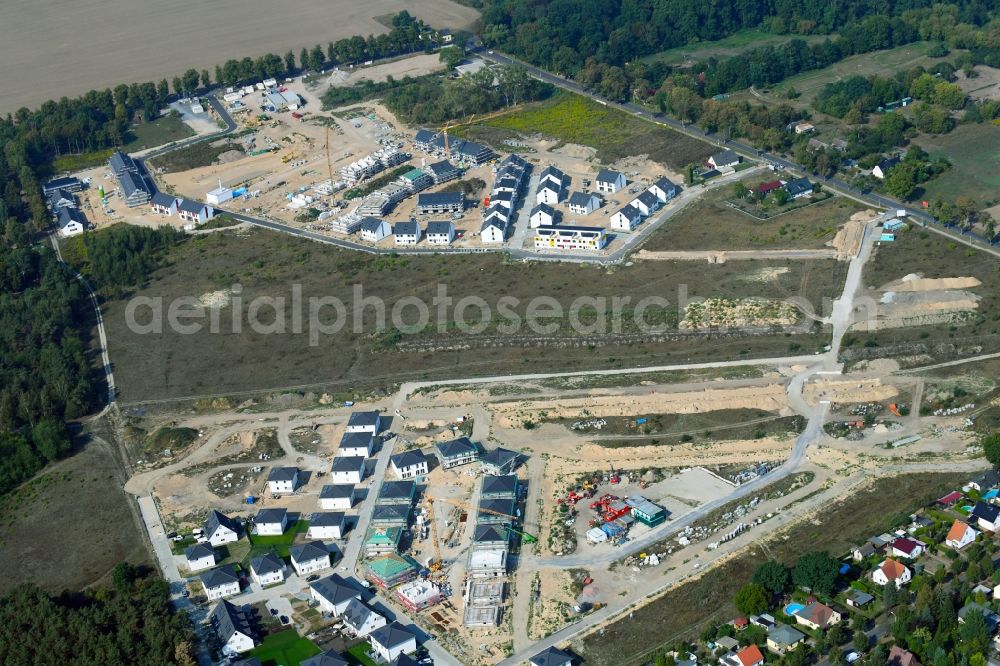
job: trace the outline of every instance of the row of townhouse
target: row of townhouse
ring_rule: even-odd
[[[342,179],[352,185],[389,168],[406,162],[410,156],[394,147],[387,146],[363,158],[341,168],[340,174]]]
[[[520,203],[520,197],[527,183],[531,167],[529,163],[516,154],[512,154],[502,161],[496,173],[494,185],[488,200],[488,204],[484,211],[484,219],[480,232],[482,243],[502,243],[506,239],[515,213]]]
[[[610,225],[613,230],[632,231],[641,223],[643,219],[653,214],[679,193],[679,188],[667,178],[661,177],[627,204],[610,216]]]
[[[119,185],[121,196],[127,207],[132,208],[147,204],[153,196],[154,190],[143,168],[132,157],[120,150],[115,150],[109,159],[109,166]]]
[[[194,224],[202,224],[213,218],[216,210],[210,205],[157,191],[153,194],[149,203],[154,213],[169,217],[175,215],[182,221]]]
[[[374,217],[361,218],[359,227],[361,234],[361,238],[367,242],[376,243],[392,235],[396,245],[405,246],[415,245],[425,238],[427,243],[433,245],[450,245],[456,237],[456,230],[453,223],[449,221],[430,221],[424,230],[417,221],[413,220],[399,222],[391,225],[387,221]]]
[[[416,132],[414,140],[414,148],[430,155],[441,157],[474,166],[481,165],[497,157],[492,149],[485,145],[470,141],[447,137],[444,132],[437,132],[427,129],[421,129]]]

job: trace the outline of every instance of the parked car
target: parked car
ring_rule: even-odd
[[[307,577],[307,582],[312,582],[317,580],[321,577],[317,574],[314,574]]]
[[[287,625],[290,624],[290,620],[288,616],[284,615],[281,615],[279,619],[280,619],[280,621],[283,625]]]

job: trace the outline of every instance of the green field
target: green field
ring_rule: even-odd
[[[281,558],[289,558],[289,549],[297,536],[308,531],[308,521],[300,520],[288,527],[282,535],[270,535],[260,536],[252,533],[248,537],[252,547],[247,557],[255,557],[272,550]]]
[[[180,116],[173,113],[169,113],[155,120],[134,125],[130,128],[128,140],[122,148],[127,152],[138,151],[159,146],[193,136],[195,132],[181,120]]]
[[[241,332],[232,331],[232,307],[224,307],[219,333],[213,334],[207,323],[195,334],[172,332],[141,334],[130,328],[125,316],[126,300],[109,301],[103,305],[111,355],[124,402],[311,385],[322,389],[359,390],[392,388],[399,381],[509,373],[619,368],[703,360],[740,360],[788,353],[791,344],[813,351],[827,340],[820,328],[801,333],[715,334],[647,336],[634,327],[634,307],[643,297],[659,296],[676,305],[684,288],[690,297],[770,297],[803,296],[819,308],[824,299],[840,294],[845,264],[831,260],[731,262],[719,265],[695,265],[690,262],[643,262],[617,267],[541,262],[528,265],[495,254],[435,256],[374,256],[338,249],[285,235],[258,230],[240,235],[225,231],[191,238],[172,250],[167,262],[135,296],[162,297],[164,305],[181,296],[198,296],[242,285]],[[430,328],[417,333],[405,327],[416,318],[411,308],[403,312],[403,331],[390,324],[392,308],[401,298],[414,296],[431,305],[441,287],[456,302],[467,296],[483,297],[491,313],[481,333],[458,330],[458,324],[479,323],[480,311],[470,307],[459,320],[453,306],[445,312],[438,330],[437,308],[431,308]],[[247,307],[258,295],[286,298],[286,321],[290,320],[293,285],[302,285],[304,329],[296,334],[290,324],[284,333],[252,330],[247,324]],[[519,299],[514,309],[523,322],[535,297],[554,297],[565,315],[544,320],[557,326],[553,332],[522,325],[511,332],[501,331],[498,302],[501,295]],[[335,296],[346,305],[346,325],[338,332],[321,334],[310,346],[307,298]],[[583,323],[599,324],[594,311],[573,302],[582,296],[606,299],[609,309],[614,296],[632,299],[622,308],[621,331],[598,324],[592,332],[575,330],[565,312],[571,309]],[[387,329],[375,335],[376,307],[367,305],[355,319],[355,284],[366,297],[377,296],[385,303]],[[674,305],[656,309],[649,321],[676,327],[677,309]],[[227,368],[224,373],[205,373],[209,367]],[[270,312],[261,311],[262,321],[270,321]],[[322,320],[333,316],[328,307]],[[160,352],[149,354],[151,344]]]
[[[837,196],[807,206],[797,207],[798,202],[786,204],[787,213],[775,205],[766,212],[774,216],[766,220],[759,220],[726,204],[734,198],[732,185],[725,185],[714,188],[673,216],[644,242],[643,248],[652,251],[707,250],[798,249],[821,248],[834,237],[839,226],[847,222],[850,216],[864,207],[852,200]],[[762,182],[774,179],[774,174],[765,172],[742,181],[749,188],[755,188]]]
[[[510,113],[455,131],[463,136],[499,146],[505,139],[538,134],[564,142],[594,147],[601,162],[610,163],[622,158],[644,154],[655,160],[678,170],[691,163],[700,163],[713,152],[709,144],[653,124],[571,93],[559,92],[546,101],[531,104]]]
[[[953,202],[959,195],[969,197],[985,208],[1000,203],[1000,127],[989,123],[960,125],[948,134],[936,136],[921,136],[914,141],[934,157],[944,156],[952,163],[952,168],[924,184],[924,192],[920,197],[925,200],[940,199]]]
[[[307,639],[300,637],[294,629],[288,629],[265,637],[260,646],[249,652],[249,656],[257,657],[264,666],[296,666],[302,661],[322,652],[315,644]]]
[[[372,649],[369,641],[364,641],[349,648],[344,655],[348,662],[353,664],[357,664],[361,666],[376,666],[375,662],[366,654]]]
[[[747,29],[716,41],[695,42],[656,53],[641,59],[646,62],[661,62],[671,65],[678,65],[690,60],[703,60],[713,57],[719,58],[736,55],[745,50],[765,46],[777,46],[796,39],[802,39],[808,42],[822,41],[828,36],[806,36],[791,34],[780,35],[757,29]]]

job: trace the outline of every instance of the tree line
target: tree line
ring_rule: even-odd
[[[100,664],[113,665],[135,664],[192,666],[196,664],[196,638],[187,616],[169,606],[169,584],[123,563],[116,566],[112,573],[113,585],[79,593],[47,594],[35,586],[19,586],[0,601],[0,662],[8,666],[26,666],[39,664],[84,665]]]

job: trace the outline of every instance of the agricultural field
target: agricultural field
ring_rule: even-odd
[[[916,294],[930,304],[934,299],[945,303],[950,294],[957,293],[964,298],[969,294],[979,301],[969,317],[959,314],[954,321],[923,324],[921,320],[915,320],[912,325],[882,329],[872,332],[852,330],[844,338],[844,352],[849,360],[879,357],[897,358],[904,364],[920,365],[962,356],[1000,351],[1000,275],[996,257],[923,230],[913,229],[897,237],[896,242],[878,247],[866,268],[862,281],[863,286],[873,290],[872,297],[877,301],[884,297],[880,287],[911,274],[916,274],[924,278],[958,278],[975,280],[966,288],[939,289]]]
[[[793,203],[785,204],[788,211],[783,213],[775,206],[767,212],[774,217],[762,221],[733,208],[728,202],[734,198],[733,189],[727,185],[709,191],[673,217],[648,238],[642,248],[653,251],[693,250],[811,249],[823,247],[834,238],[839,226],[865,207],[852,200],[837,196],[803,207],[794,207]],[[770,171],[742,181],[749,188],[754,188],[762,182],[774,178]]]
[[[712,41],[696,42],[664,51],[642,58],[645,62],[662,62],[669,65],[680,65],[688,62],[704,60],[714,57],[721,58],[736,55],[748,49],[766,46],[777,46],[796,39],[801,39],[807,42],[822,41],[827,36],[806,36],[791,34],[780,35],[757,29],[746,29],[719,40]]]
[[[969,197],[983,207],[990,207],[1000,202],[1000,152],[995,148],[1000,142],[1000,126],[989,123],[962,124],[948,134],[932,136],[921,136],[913,141],[935,158],[943,156],[953,164],[951,168],[923,185],[923,192],[916,195],[925,200],[941,199],[953,202],[959,196]]]
[[[131,499],[122,492],[123,481],[112,446],[96,438],[72,456],[49,466],[32,480],[0,499],[0,567],[6,574],[0,581],[0,594],[5,594],[20,583],[33,583],[53,594],[67,589],[78,590],[107,579],[114,564],[125,560],[135,565],[150,564],[149,554],[130,506]]]
[[[189,296],[220,308],[222,324],[215,335],[207,327],[189,336],[177,333],[141,334],[131,331],[125,318],[126,300],[108,302],[104,308],[110,348],[124,402],[295,386],[382,388],[400,381],[504,373],[584,370],[707,360],[735,360],[819,349],[827,338],[819,325],[802,332],[760,331],[760,335],[732,332],[678,333],[676,304],[683,288],[690,298],[717,296],[728,298],[804,296],[819,309],[824,300],[839,295],[846,272],[845,264],[831,260],[734,262],[700,268],[693,285],[690,262],[637,262],[633,266],[606,268],[589,265],[543,263],[524,265],[494,254],[426,257],[374,256],[340,250],[256,229],[247,233],[222,232],[190,239],[174,250],[167,263],[136,296],[162,297],[165,305],[176,297]],[[310,345],[307,320],[301,333],[255,332],[246,324],[235,334],[231,325],[232,286],[241,285],[242,311],[256,296],[292,297],[293,284],[301,286],[302,296],[335,296],[345,303],[347,325],[336,334],[318,334],[315,347]],[[573,311],[590,331],[574,332],[566,317],[542,318],[555,330],[520,329],[504,334],[497,328],[511,318],[496,318],[499,296],[520,299],[514,310],[523,322],[529,300],[547,295],[568,310],[579,296],[632,298],[623,309],[621,333],[613,331],[588,303]],[[430,305],[441,286],[456,303],[464,296],[481,296],[492,311],[481,333],[460,330],[452,307],[438,330],[434,308],[431,328],[421,332],[409,327],[417,319],[413,307],[401,312],[402,329],[391,324],[391,307],[404,296],[415,296]],[[672,304],[646,314],[646,322],[663,324],[663,335],[638,332],[632,318],[634,304],[646,296],[660,296]],[[386,329],[374,336],[376,306],[358,304],[360,328],[354,326],[355,284],[366,298],[377,296],[386,304]],[[480,321],[478,308],[469,308],[461,317],[462,325]],[[226,367],[228,372],[210,377],[201,371],[207,367]],[[263,308],[260,322],[272,322],[270,308]],[[328,307],[321,320],[327,322],[333,311]],[[160,352],[150,356],[151,344]]]
[[[291,12],[286,4],[254,0],[237,5],[181,0],[172,3],[144,2],[122,3],[111,0],[83,0],[72,3],[36,3],[26,6],[10,3],[0,4],[0,33],[8,55],[0,82],[5,92],[0,113],[12,113],[22,106],[35,107],[47,100],[131,82],[168,80],[189,68],[210,69],[228,59],[276,53],[353,36],[385,33],[388,29],[375,18],[405,10],[437,28],[466,28],[478,18],[477,10],[449,0],[373,0],[363,3],[340,0],[301,0]],[[51,17],[56,15],[65,30],[53,41]],[[150,26],[175,26],[183,16],[184,30],[152,30]]]
[[[844,501],[793,527],[779,538],[768,541],[764,548],[755,546],[696,579],[676,587],[615,623],[575,642],[573,647],[589,664],[630,666],[643,663],[646,655],[661,646],[677,640],[696,637],[706,627],[732,617],[738,613],[731,602],[737,590],[750,580],[756,567],[771,557],[789,566],[804,552],[824,550],[837,555],[869,536],[880,533],[906,519],[910,512],[927,504],[967,478],[967,474],[928,474],[905,475],[880,479],[870,488],[857,492]],[[893,506],[893,511],[886,512],[885,506]]]
[[[605,164],[624,158],[644,155],[675,170],[679,170],[691,163],[700,163],[713,152],[710,145],[665,128],[659,127],[614,109],[606,107],[581,96],[559,91],[546,101],[529,104],[518,110],[454,132],[465,137],[499,146],[507,139],[539,135],[567,143],[592,147],[597,150],[597,159]]]

